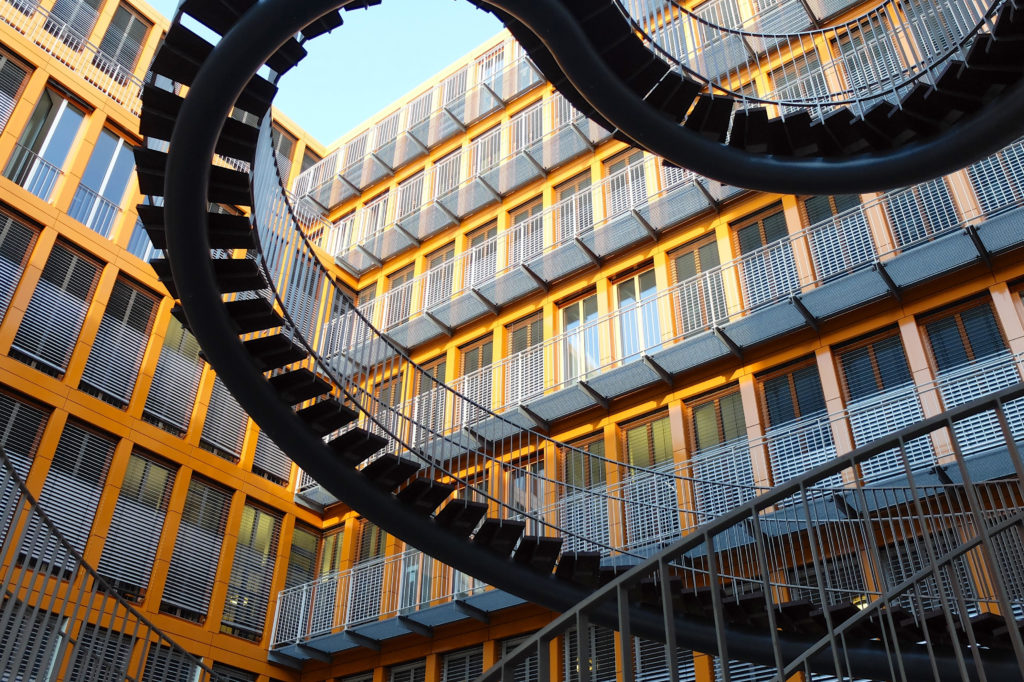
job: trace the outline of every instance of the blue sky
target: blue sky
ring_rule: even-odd
[[[465,0],[384,0],[381,5],[369,9],[343,13],[344,25],[329,35],[319,38],[308,45],[309,56],[284,78],[275,105],[324,144],[330,143],[499,31],[503,27],[492,15],[482,12]],[[148,0],[154,7],[169,17],[173,12],[178,0]]]

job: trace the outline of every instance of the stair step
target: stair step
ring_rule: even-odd
[[[557,561],[564,539],[560,537],[536,536],[524,536],[515,552],[514,559],[517,563],[527,565],[536,570],[545,573],[551,573]]]
[[[623,21],[623,29],[629,37],[602,49],[602,54],[611,69],[636,93],[642,97],[652,90],[658,82],[671,68],[666,63],[658,58],[634,35],[628,32],[628,25]]]
[[[825,151],[821,138],[817,133],[807,110],[787,114],[785,120],[785,131],[787,136],[788,144],[792,154],[799,157],[821,154]]]
[[[750,153],[759,154],[766,153],[769,149],[768,113],[766,107],[755,107],[749,109],[739,110],[734,114],[732,130],[729,145],[735,147],[743,149]]]
[[[926,101],[928,96],[933,90],[932,86],[919,82],[901,102],[901,109],[908,115],[926,122],[938,129],[943,129],[962,116],[962,112],[954,109],[938,109],[935,101],[930,102]]]
[[[164,140],[170,140],[181,106],[184,100],[173,93],[148,83],[143,89],[142,98],[143,106],[140,121],[140,134]],[[251,162],[254,157],[258,139],[259,129],[233,118],[227,118],[215,147],[216,152],[221,155]]]
[[[225,302],[225,307],[239,334],[245,334],[277,328],[283,326],[284,320],[268,301],[262,298],[254,298]]]
[[[187,318],[182,307],[178,304],[176,304],[171,307],[170,313],[182,326],[185,329],[191,333],[191,329],[188,323]]]
[[[669,71],[645,97],[646,102],[665,114],[674,122],[681,122],[696,98],[700,90],[700,85],[691,79],[682,77],[674,71]]]
[[[998,41],[990,34],[981,34],[974,39],[967,53],[967,64],[972,68],[990,71],[1002,71],[1019,74],[1024,72],[1024,61],[1020,57],[1024,50],[1021,42],[1008,40]]]
[[[166,258],[155,258],[150,261],[151,266],[154,270],[158,278],[164,285],[167,289],[171,298],[179,298],[177,290],[175,286],[169,263]]]
[[[296,413],[317,435],[321,437],[338,430],[357,419],[358,413],[354,410],[346,406],[334,397],[330,397],[298,410]],[[383,444],[387,440],[381,439]]]
[[[780,118],[770,118],[767,123],[768,153],[775,155],[792,155],[789,138],[786,128],[786,121]]]
[[[874,134],[886,142],[890,147],[903,145],[918,137],[917,131],[908,124],[907,117],[894,105],[890,102],[881,100],[871,107],[864,115],[865,124],[873,130]]]
[[[307,368],[303,367],[270,377],[268,381],[284,401],[290,405],[298,404],[329,393],[331,389],[331,385],[321,377],[315,374]]]
[[[998,14],[995,25],[992,31],[993,36],[997,39],[1014,38],[1024,38],[1024,12],[1008,3],[1003,5]]]
[[[829,112],[825,117],[823,123],[825,129],[829,132],[839,148],[842,154],[847,155],[865,152],[870,150],[872,146],[866,135],[866,129],[862,120],[857,117],[848,109],[844,107]]]
[[[384,454],[371,461],[360,470],[373,484],[385,491],[392,491],[416,473],[421,467],[419,463],[390,454]]]
[[[217,258],[210,261],[214,270],[214,275],[220,291],[225,294],[264,289],[267,285],[259,265],[255,260],[243,258]]]
[[[310,40],[324,34],[334,30],[342,25],[343,21],[338,11],[333,11],[326,14],[302,29],[301,33],[306,40]]]
[[[579,551],[561,553],[555,573],[556,578],[595,588],[599,585],[599,574],[601,557],[599,552]]]
[[[410,506],[418,513],[424,516],[431,514],[456,490],[455,486],[437,481],[432,478],[414,478],[409,484],[397,493],[397,498],[402,502]]]
[[[210,167],[210,179],[207,191],[208,200],[213,203],[233,204],[247,206],[252,202],[249,193],[249,174],[215,165]],[[153,196],[164,196],[164,181],[167,156],[165,152],[143,147],[133,149],[140,192]]]
[[[259,369],[264,372],[286,366],[303,360],[308,357],[307,351],[282,333],[248,340],[242,343],[251,356]]]
[[[488,511],[486,503],[457,498],[449,501],[435,516],[435,523],[439,526],[460,537],[468,537]]]
[[[517,520],[487,518],[474,535],[473,540],[474,544],[491,550],[502,556],[507,556],[511,554],[513,549],[525,530],[525,522]]]
[[[807,600],[794,600],[779,605],[775,607],[776,615],[776,621],[780,627],[792,631],[798,631],[807,624],[811,622],[811,612],[817,608],[813,603]]]
[[[612,566],[600,566],[598,573],[598,581],[599,585],[603,586],[611,582],[632,568],[628,566],[622,566],[614,565]]]
[[[734,100],[724,97],[716,97],[705,94],[701,94],[686,120],[684,126],[722,144],[726,141]]]
[[[355,467],[387,446],[389,441],[381,436],[368,432],[361,428],[357,427],[343,433],[326,444],[350,466]],[[303,409],[311,410],[321,403]],[[299,410],[300,416],[304,410]]]
[[[214,249],[249,249],[255,246],[254,233],[247,217],[238,215],[209,212],[207,216],[209,246]],[[164,225],[164,207],[147,204],[138,204],[137,209],[140,217],[154,247],[158,249],[166,249],[166,237]]]

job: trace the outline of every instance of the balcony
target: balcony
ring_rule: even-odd
[[[459,92],[440,84],[401,109],[386,116],[374,127],[357,135],[350,141],[298,176],[293,185],[293,194],[316,202],[327,213],[409,163],[426,155],[430,150],[464,132],[467,128],[543,82],[540,73],[524,55],[504,70]]]
[[[0,2],[0,20],[25,36],[43,50],[114,102],[126,108],[137,117],[141,112],[141,94],[143,83],[133,73],[99,50],[97,46],[87,40],[96,19],[96,11],[84,3],[67,0],[58,0],[49,11],[34,3],[19,1]]]
[[[77,220],[103,237],[109,237],[115,220],[120,212],[120,207],[81,183],[77,189],[68,212],[69,216]]]
[[[4,173],[5,177],[11,180],[42,200],[48,202],[57,183],[63,173],[60,168],[49,162],[27,147],[16,143],[14,152]]]

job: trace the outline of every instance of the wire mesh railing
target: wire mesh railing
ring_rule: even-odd
[[[61,532],[26,487],[17,468],[5,452],[0,453],[0,605],[0,668],[20,679],[23,674],[37,680],[77,679],[137,680],[147,682],[174,678],[207,682],[222,679],[201,661],[170,639],[89,564]]]
[[[1024,462],[1020,456],[1009,407],[1024,401],[1024,389],[1019,384],[891,432],[876,441],[813,468],[716,518],[611,582],[508,653],[481,680],[506,679],[515,666],[532,656],[540,659],[540,679],[547,679],[553,643],[596,626],[615,642],[604,670],[634,670],[636,636],[657,649],[664,669],[675,679],[681,662],[677,647],[756,664],[768,679],[786,680],[796,673],[854,678],[910,680],[933,674],[942,679],[1017,677],[1024,666],[1019,616],[1024,610],[1021,570]],[[980,417],[990,420],[999,435],[1000,462],[995,468],[962,450],[956,433]],[[907,452],[908,443],[922,438],[951,444],[940,469],[918,469]],[[894,451],[902,480],[899,486],[875,486],[860,475],[867,464]],[[586,680],[595,669],[594,639],[578,638],[565,664]],[[842,496],[827,504],[809,493],[821,483],[838,477],[844,481]],[[732,666],[716,666],[727,679]]]

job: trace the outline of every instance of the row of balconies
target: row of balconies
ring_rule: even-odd
[[[907,384],[850,403],[836,414],[819,413],[767,429],[760,439],[742,438],[638,474],[612,461],[606,462],[609,483],[584,491],[554,480],[537,481],[536,505],[526,512],[566,531],[564,550],[612,552],[611,548],[640,554],[675,538],[766,490],[852,449],[913,424],[932,413],[955,407],[1021,381],[1024,357],[1003,352],[937,375],[936,380],[917,386]],[[281,647],[385,618],[410,614],[479,592],[485,588],[414,550],[386,558],[375,559],[280,592],[272,646]],[[995,414],[984,413],[956,423],[953,433],[963,454],[982,458],[990,479],[1011,473],[1012,463],[981,454],[1005,442]],[[895,450],[864,463],[860,472],[882,498],[903,485],[903,460]],[[933,435],[912,440],[905,445],[906,458],[917,471],[945,463],[943,456],[953,449],[948,438]],[[827,503],[842,495],[847,481],[837,475],[808,490],[808,497]],[[1024,400],[1007,403],[1006,414],[1014,438],[1024,437]],[[858,508],[852,494],[840,507]],[[783,513],[776,525],[792,524]],[[770,516],[764,519],[767,529],[774,522]],[[692,500],[693,510],[681,500]]]

